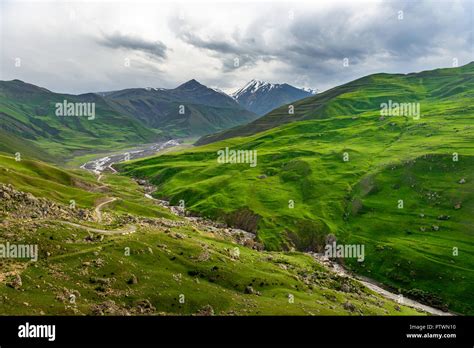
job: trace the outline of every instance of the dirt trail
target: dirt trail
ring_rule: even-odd
[[[102,215],[101,211],[100,211],[103,206],[117,200],[117,198],[116,197],[113,197],[109,198],[105,201],[97,205],[94,211],[96,216],[97,222],[101,223],[102,221]]]
[[[73,227],[84,229],[88,231],[93,233],[97,233],[109,235],[125,235],[130,234],[136,232],[136,226],[132,225],[129,225],[125,227],[120,229],[110,230],[106,230],[94,228],[87,226],[79,224],[61,220],[60,223],[69,225]]]
[[[450,312],[445,312],[436,308],[428,306],[408,298],[402,297],[398,294],[393,293],[381,287],[382,285],[371,279],[355,275],[348,271],[338,264],[330,261],[323,256],[313,253],[309,253],[313,258],[313,259],[333,272],[345,277],[348,277],[358,282],[372,291],[384,297],[385,298],[413,308],[418,309],[433,315],[444,316],[456,315]],[[151,185],[148,190],[145,191],[145,197],[158,202],[162,206],[167,208],[174,214],[189,220],[194,219],[191,217],[187,217],[181,209],[169,205],[169,202],[158,200],[151,196],[154,189]],[[135,226],[130,226],[126,229],[111,231],[96,229],[72,223],[64,222],[73,226],[86,229],[91,232],[110,234],[126,234],[135,232]],[[112,198],[98,205],[95,210],[99,223],[101,220],[101,216],[100,209],[105,205],[117,199],[118,198]],[[102,178],[101,171],[95,171],[98,176],[98,182]],[[115,162],[111,159],[107,165],[112,169],[111,165]],[[216,228],[212,225],[208,225],[209,229]],[[199,222],[205,225],[206,221],[204,220]],[[248,232],[242,230],[252,236],[253,235]]]

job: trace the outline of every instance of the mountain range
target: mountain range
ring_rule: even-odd
[[[252,80],[244,86],[233,93],[231,95],[238,103],[247,109],[261,116],[282,105],[291,103],[300,99],[306,98],[316,94],[316,91],[309,89],[300,89],[285,83],[283,84],[274,84],[258,80]]]
[[[252,109],[261,110],[272,105],[280,105],[288,100],[305,96],[309,94],[288,85],[273,85],[260,82],[252,88],[243,88],[231,97],[221,91],[206,87],[193,79],[173,89],[155,88],[136,88],[107,92],[76,95],[57,93],[19,80],[7,81],[0,81],[0,132],[5,139],[0,148],[6,152],[22,150],[25,155],[30,154],[42,159],[52,157],[57,160],[98,151],[119,148],[136,144],[148,143],[171,137],[195,137],[214,133],[255,120],[259,116]],[[87,118],[75,117],[59,117],[55,115],[55,105],[65,101],[72,103],[95,103],[97,117],[92,121]]]
[[[173,89],[143,88],[128,89],[107,93],[104,97],[110,105],[119,112],[136,119],[147,126],[175,137],[193,136],[207,134],[248,122],[257,118],[258,116],[242,107],[228,95],[205,86],[193,79]]]
[[[82,214],[68,217],[83,232],[70,244],[71,231],[51,217],[52,221],[40,222],[40,234],[29,230],[18,216],[35,219],[43,213],[35,198],[2,185],[2,214],[20,239],[25,231],[45,248],[41,268],[29,267],[24,280],[29,289],[36,289],[37,273],[56,261],[64,275],[61,286],[46,293],[14,292],[6,287],[0,290],[13,299],[8,312],[22,311],[18,304],[28,301],[49,313],[63,313],[63,306],[48,307],[63,288],[75,288],[74,282],[64,280],[76,275],[77,267],[90,268],[91,274],[78,273],[87,298],[95,302],[95,291],[115,291],[114,300],[121,301],[120,289],[125,283],[140,289],[158,309],[177,314],[181,309],[168,307],[155,289],[171,282],[178,287],[182,276],[190,290],[205,284],[217,300],[196,298],[187,312],[197,312],[211,301],[219,313],[230,310],[229,304],[260,292],[262,302],[286,298],[289,288],[321,313],[408,313],[402,305],[360,297],[364,292],[313,269],[313,253],[322,253],[329,239],[344,245],[364,246],[364,262],[349,257],[336,260],[354,273],[378,281],[393,292],[441,309],[469,315],[474,314],[474,248],[472,243],[474,207],[474,120],[474,62],[460,67],[405,74],[376,73],[276,108],[261,117],[238,104],[237,97],[274,89],[260,81],[229,96],[192,80],[170,90],[149,88],[77,95],[60,94],[16,80],[0,83],[0,153],[0,180],[23,191],[65,204],[74,199],[81,206]],[[113,165],[120,175],[106,173],[98,178],[81,170],[60,169],[37,161],[74,158],[79,161],[83,155],[129,148],[133,145],[182,135],[202,136],[195,146]],[[130,264],[140,280],[116,262],[123,257],[111,242],[102,252],[115,275],[113,280],[96,280],[104,274],[90,267],[95,261],[86,228],[103,228],[104,223],[92,217],[105,202],[111,203],[103,217],[115,227],[137,222],[141,242],[135,246],[144,260]],[[150,196],[175,206],[185,203],[186,213],[219,223],[214,226],[181,226],[165,220],[166,228],[156,227],[152,219],[157,216],[173,220]],[[58,117],[53,110],[56,102],[95,102],[95,120],[79,117]],[[230,251],[243,233],[225,245],[208,235],[224,224],[224,235],[237,228],[253,236],[250,244],[242,245],[239,262]],[[219,163],[216,153],[229,150],[255,151],[255,167],[246,163]],[[415,104],[418,114],[382,114],[382,105]],[[304,313],[273,304],[261,313]],[[155,254],[169,269],[153,268]],[[129,245],[128,235],[106,236],[118,240]],[[30,158],[16,162],[12,155],[18,151]],[[81,304],[80,313],[96,313],[87,304]],[[155,189],[148,194],[132,178]],[[121,306],[134,308],[129,298]],[[76,255],[88,255],[84,261]]]

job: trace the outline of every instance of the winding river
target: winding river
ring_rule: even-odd
[[[424,311],[432,315],[441,316],[449,316],[454,314],[450,312],[445,312],[441,310],[418,302],[406,297],[402,297],[398,294],[391,292],[376,281],[368,278],[355,275],[350,272],[338,264],[330,261],[318,254],[310,253],[314,260],[334,272],[342,276],[350,278],[360,283],[374,292],[388,299],[410,307]],[[179,145],[181,143],[179,139],[175,139],[164,142],[157,143],[141,148],[133,149],[123,153],[106,156],[83,164],[81,168],[94,172],[100,178],[103,171],[108,170],[114,173],[117,171],[111,167],[112,164],[124,161],[153,155],[165,149]],[[135,232],[131,229],[114,231],[112,233],[126,234]],[[155,200],[149,193],[144,193],[147,198]],[[176,213],[170,206],[171,212]],[[101,229],[96,232],[103,232]],[[110,234],[111,231],[105,231]]]

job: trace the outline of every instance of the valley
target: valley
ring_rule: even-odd
[[[36,191],[36,195],[20,191],[7,184],[0,185],[0,235],[10,243],[39,245],[38,262],[18,259],[1,259],[0,292],[2,313],[15,315],[26,313],[33,315],[203,315],[331,315],[424,314],[411,308],[383,298],[349,277],[340,276],[317,263],[311,256],[296,252],[286,253],[264,251],[245,233],[213,222],[174,214],[160,202],[145,197],[147,190],[131,180],[112,173],[103,173],[99,184],[95,175],[83,172],[66,172],[39,162],[24,161],[18,162],[13,158],[0,156],[0,172],[11,180],[27,175],[31,179],[24,182],[23,190],[33,191],[37,188],[35,181],[40,180],[47,194]],[[99,222],[93,211],[101,206],[102,217]],[[59,174],[64,178],[61,184],[55,182]],[[77,206],[68,205],[71,199],[77,200]],[[37,168],[34,172],[30,171],[31,166]]]
[[[200,115],[226,115],[216,109],[229,107],[238,114],[241,110],[234,100],[193,80],[172,90],[134,89],[85,96],[68,96],[68,100],[95,100],[97,110],[95,120],[56,119],[46,122],[48,116],[36,106],[51,103],[51,92],[18,81],[2,83],[2,141],[0,149],[0,238],[4,241],[39,245],[39,261],[1,260],[3,312],[16,315],[31,309],[34,314],[99,315],[215,315],[444,315],[473,313],[474,251],[472,244],[474,131],[472,119],[473,62],[463,67],[408,74],[375,74],[294,102],[294,114],[284,105],[255,120],[248,113],[235,128],[235,121],[191,133],[182,116],[172,116],[172,130],[159,118],[149,119],[160,98],[177,98],[170,104],[178,114],[180,99],[188,101],[183,110],[191,110],[205,98],[208,110],[200,109]],[[329,259],[324,254],[324,246],[331,240],[361,248],[364,257]],[[382,114],[384,104],[394,101],[416,105],[418,116]],[[232,160],[223,155],[231,151],[248,155],[248,161]],[[103,118],[102,109],[124,122],[125,128]],[[37,120],[53,125],[46,132]],[[27,89],[27,96],[20,98],[17,89]],[[12,154],[23,154],[17,161]]]
[[[266,250],[307,251],[322,252],[328,235],[334,235],[340,243],[365,245],[365,262],[348,259],[342,260],[353,272],[373,279],[408,297],[414,297],[426,304],[464,314],[473,314],[474,250],[472,245],[474,205],[472,181],[474,148],[474,129],[472,125],[472,95],[474,79],[474,62],[461,67],[408,74],[374,74],[294,103],[295,115],[288,114],[288,107],[281,107],[246,125],[199,139],[197,147],[176,153],[118,164],[117,168],[131,177],[148,180],[157,187],[154,197],[168,200],[174,205],[183,200],[191,213],[255,233]],[[258,151],[258,166],[250,167],[246,164],[219,164],[216,154],[227,148]],[[390,100],[406,103],[416,101],[420,106],[420,117],[381,116],[381,105]]]

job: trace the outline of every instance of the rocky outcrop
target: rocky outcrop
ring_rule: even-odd
[[[38,198],[30,193],[20,191],[15,189],[12,185],[0,184],[0,213],[2,213],[13,219],[31,220],[48,218],[53,219],[67,220],[74,218],[82,220],[93,221],[92,213],[89,209],[71,208],[70,206],[59,204],[45,198]]]

